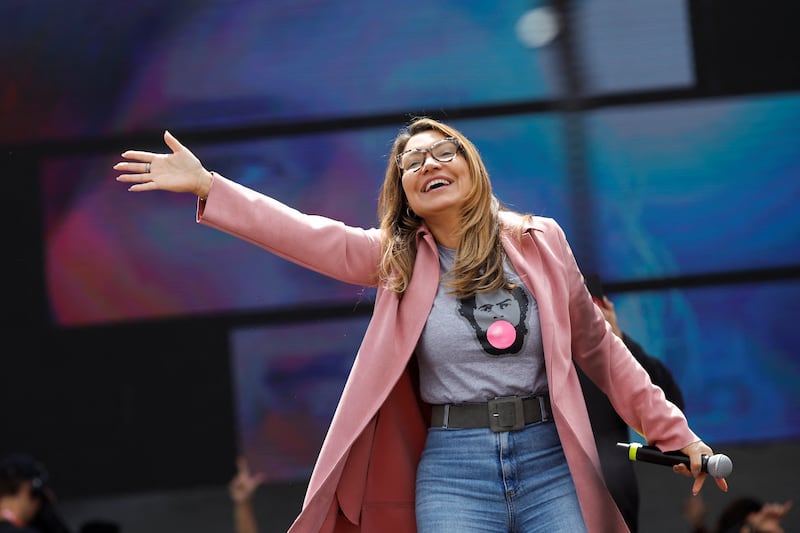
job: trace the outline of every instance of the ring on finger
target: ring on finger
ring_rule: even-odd
[[[151,165],[151,164],[149,161],[145,166],[145,173],[150,173]]]

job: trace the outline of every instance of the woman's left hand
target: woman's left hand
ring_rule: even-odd
[[[691,467],[687,468],[684,464],[680,464],[673,466],[673,471],[678,474],[688,477],[694,477],[694,482],[692,488],[692,494],[697,495],[700,491],[708,474],[701,471],[702,465],[702,456],[712,457],[713,453],[712,449],[702,441],[697,441],[679,450],[689,457]],[[723,492],[728,492],[728,486],[725,478],[714,478],[717,485]]]

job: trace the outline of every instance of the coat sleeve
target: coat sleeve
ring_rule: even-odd
[[[216,174],[207,199],[198,201],[196,219],[198,223],[217,229],[261,247],[289,261],[327,276],[356,285],[373,287],[377,285],[377,268],[380,259],[381,233],[380,229],[365,229],[348,226],[341,222],[321,216],[304,214],[272,198]]]
[[[561,248],[565,281],[568,287],[569,309],[573,356],[575,361],[586,374],[608,397],[615,410],[626,423],[647,439],[648,443],[666,451],[678,450],[699,439],[689,427],[683,412],[667,400],[662,389],[654,385],[648,373],[634,357],[621,339],[614,334],[599,308],[595,305],[585,285],[583,277],[562,229],[552,220],[551,239],[556,240],[553,245]]]
[[[669,368],[659,359],[648,354],[639,343],[623,332],[623,341],[636,359],[646,370],[654,384],[658,386],[664,391],[666,398],[680,409],[685,411],[685,404],[682,391]]]

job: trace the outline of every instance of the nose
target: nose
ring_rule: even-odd
[[[430,152],[426,152],[425,155],[422,165],[421,169],[423,169],[423,170],[428,167],[428,163],[430,162],[436,167],[440,166],[440,162],[435,158],[433,156]]]

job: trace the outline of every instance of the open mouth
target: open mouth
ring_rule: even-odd
[[[436,189],[447,186],[451,183],[446,180],[442,179],[434,179],[427,183],[424,192],[429,192]]]

